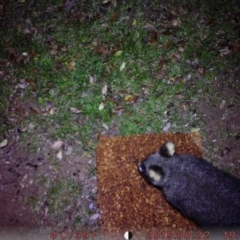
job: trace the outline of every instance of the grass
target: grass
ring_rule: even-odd
[[[38,89],[38,101],[43,108],[46,103],[50,101],[57,107],[57,113],[51,116],[43,117],[49,119],[44,122],[55,123],[60,126],[52,133],[52,137],[59,138],[65,138],[67,134],[79,136],[88,136],[93,128],[100,128],[101,123],[111,124],[113,118],[110,113],[117,107],[127,108],[122,116],[118,117],[122,134],[144,133],[150,127],[155,132],[162,130],[163,124],[152,122],[153,126],[149,126],[150,118],[157,119],[165,114],[166,107],[177,92],[184,92],[185,84],[168,84],[169,80],[173,80],[178,77],[185,78],[187,73],[185,66],[169,58],[172,53],[178,53],[176,44],[166,51],[160,44],[173,40],[173,36],[161,36],[158,41],[160,45],[152,46],[143,42],[148,33],[144,25],[144,19],[140,11],[130,20],[128,15],[119,9],[111,9],[103,18],[81,26],[68,22],[67,27],[54,24],[54,20],[45,23],[46,27],[51,24],[56,30],[51,34],[55,41],[49,46],[43,43],[41,36],[35,40],[33,47],[39,54],[23,69],[26,78],[38,75],[35,79]],[[208,44],[201,35],[209,31],[203,29],[199,32],[194,32],[197,19],[184,25],[177,35],[180,40],[183,36],[187,39],[191,37],[182,56],[182,60],[194,57],[199,58],[199,64],[209,67],[213,65],[216,56],[203,47],[195,52],[197,42],[191,43],[195,38],[201,40],[204,46]],[[140,95],[144,85],[150,87],[145,87],[149,96],[143,96],[148,100],[137,106],[125,102],[123,98],[129,95]],[[156,74],[159,69],[158,60],[160,56],[167,59],[168,76],[160,81],[155,79]],[[80,127],[76,121],[76,117],[68,108],[75,107],[80,109],[82,114],[88,121]],[[104,84],[108,85],[108,94],[114,101],[105,101],[101,91]],[[77,65],[72,71],[62,70],[72,62]],[[161,90],[164,94],[158,99],[150,95]],[[56,64],[62,61],[62,69],[56,70]],[[92,85],[89,80],[90,76],[94,77],[96,82]],[[197,90],[192,89],[187,94],[196,95]],[[99,111],[99,105],[104,100],[104,109]],[[126,63],[126,68],[120,71],[120,65]],[[111,21],[114,14],[118,14],[117,20]],[[117,51],[123,51],[120,56],[113,55]],[[55,54],[51,55],[53,47],[58,49]],[[68,48],[64,53],[59,48],[64,47]],[[102,47],[106,50],[95,50]],[[137,25],[132,25],[136,19]],[[199,85],[194,88],[199,90]],[[31,69],[36,71],[31,73]]]
[[[167,10],[149,17],[141,5],[135,7],[133,0],[116,8],[106,7],[103,15],[99,9],[100,5],[97,1],[85,1],[81,4],[76,2],[76,12],[68,15],[58,11],[62,6],[60,2],[54,0],[54,3],[39,3],[38,8],[29,11],[30,17],[34,23],[32,27],[37,26],[36,30],[27,35],[22,33],[26,26],[21,22],[20,30],[6,31],[2,46],[12,47],[18,52],[34,53],[34,57],[24,64],[12,63],[15,69],[14,85],[18,84],[20,79],[32,79],[29,87],[25,89],[20,89],[20,102],[29,97],[37,101],[41,113],[32,115],[26,119],[20,117],[20,125],[25,127],[20,141],[31,141],[31,150],[44,154],[44,140],[54,141],[61,139],[73,145],[75,153],[79,153],[80,149],[91,152],[95,149],[97,142],[97,134],[104,130],[104,123],[109,129],[117,128],[121,135],[141,134],[162,131],[167,122],[171,123],[170,131],[189,131],[193,128],[198,127],[200,119],[193,114],[197,100],[203,94],[212,95],[214,90],[210,86],[217,73],[224,68],[225,61],[231,61],[234,67],[238,62],[239,58],[235,53],[221,57],[219,52],[223,47],[218,45],[218,39],[236,40],[237,36],[233,30],[230,20],[226,21],[223,13],[216,14],[216,19],[212,19],[213,4],[210,9],[203,5],[199,14],[195,14],[194,10],[188,10],[187,4],[183,5],[184,11],[180,16],[182,24],[179,28],[174,29],[168,21],[172,18]],[[81,188],[77,187],[75,183],[65,179],[59,181],[55,179],[54,183],[43,182],[47,189],[46,201],[50,212],[53,216],[59,215],[59,208],[64,209],[69,205],[69,200],[74,199],[81,195]],[[4,116],[1,120],[0,131],[3,136],[11,126],[6,125],[8,114],[4,109],[8,104],[7,100],[13,93],[5,82],[0,91],[0,109]],[[154,31],[150,25],[160,29],[157,39],[153,37]],[[8,55],[6,49],[2,49],[2,62]],[[184,117],[180,113],[182,106],[188,109]],[[160,10],[162,5],[155,1],[152,6]],[[160,33],[171,28],[176,32],[169,34]],[[95,175],[95,168],[89,168],[89,175]],[[46,7],[50,4],[51,8],[47,14]],[[28,128],[31,123],[35,125],[34,129]],[[105,85],[107,85],[107,92],[102,92]],[[49,159],[55,164],[57,159]],[[171,10],[176,11],[175,4]],[[77,113],[70,109],[75,107]],[[198,1],[190,2],[197,5]],[[167,27],[161,26],[162,21]],[[197,58],[197,64],[192,64]],[[82,221],[80,216],[75,218]],[[166,74],[161,76],[163,70]],[[40,16],[44,17],[43,21]]]

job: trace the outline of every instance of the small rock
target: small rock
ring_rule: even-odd
[[[94,203],[93,202],[89,204],[89,209],[92,210],[94,209]]]

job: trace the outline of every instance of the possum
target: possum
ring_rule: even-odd
[[[222,171],[215,167],[209,162],[201,158],[188,154],[175,155],[175,144],[172,142],[167,142],[160,147],[159,151],[150,155],[144,160],[138,164],[139,171],[146,181],[162,191],[164,196],[169,203],[187,217],[195,221],[198,226],[204,228],[229,228],[240,229],[240,180]]]

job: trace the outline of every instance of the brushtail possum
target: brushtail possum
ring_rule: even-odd
[[[240,229],[240,180],[220,170],[204,159],[191,155],[186,154],[180,155],[175,155],[175,144],[172,142],[167,142],[160,147],[159,151],[150,155],[140,163],[138,163],[138,169],[142,176],[151,184],[162,191],[164,196],[169,203],[187,217],[193,220],[201,227],[213,227],[211,228],[223,227]]]

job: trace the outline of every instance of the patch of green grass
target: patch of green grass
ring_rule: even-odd
[[[57,215],[62,214],[62,211],[67,211],[67,207],[70,206],[74,206],[74,202],[73,202],[76,196],[81,196],[81,187],[78,182],[78,184],[70,180],[64,180],[64,179],[58,182],[57,182],[49,187],[49,188],[46,195],[46,203],[49,209],[50,213],[50,214]]]

